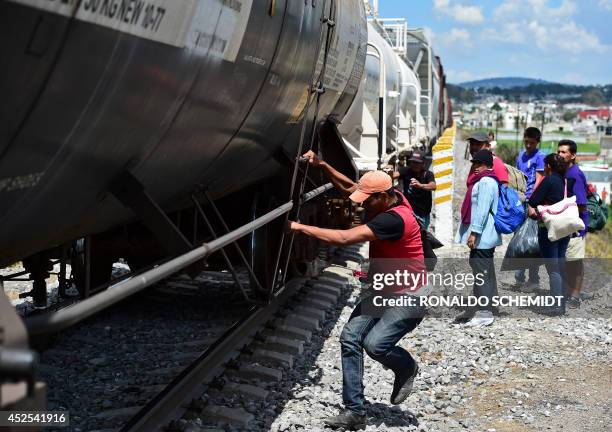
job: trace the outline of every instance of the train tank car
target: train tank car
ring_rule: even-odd
[[[421,84],[411,67],[406,62],[406,58],[399,55],[401,49],[391,45],[391,40],[383,22],[375,20],[368,22],[368,51],[362,88],[340,127],[345,139],[359,152],[355,158],[360,169],[376,169],[378,157],[380,62],[377,51],[382,52],[385,71],[386,92],[385,96],[386,126],[385,145],[383,149],[382,163],[386,163],[392,154],[405,150],[410,150],[417,146],[421,137],[428,135],[425,123],[419,111],[419,103],[421,91]]]
[[[300,123],[309,94],[316,56],[320,53],[317,71],[321,71],[323,54],[327,54],[326,88],[319,105],[319,118],[344,116],[358,90],[364,67],[367,37],[363,0],[322,1],[264,0],[70,0],[59,2],[36,0],[0,1],[0,33],[2,37],[0,83],[3,100],[0,110],[0,265],[134,220],[134,214],[109,191],[126,171],[162,209],[176,208],[197,185],[205,186],[213,198],[223,197],[291,170],[300,137]],[[335,26],[327,25],[322,16],[335,20]],[[248,212],[248,202],[234,210]],[[327,31],[334,31],[326,47]]]

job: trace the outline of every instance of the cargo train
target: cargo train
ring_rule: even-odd
[[[286,201],[298,202],[291,215],[312,223],[335,223],[352,211],[337,200],[303,200],[303,191],[321,189],[324,179],[299,164],[299,153],[312,147],[354,179],[362,169],[384,165],[400,152],[418,147],[428,149],[451,119],[443,69],[423,31],[408,29],[404,20],[382,20],[364,0],[1,0],[0,4],[1,60],[0,87],[0,268],[20,260],[33,284],[32,296],[39,307],[47,305],[45,281],[54,263],[72,264],[72,282],[60,278],[60,284],[75,282],[84,298],[109,282],[113,262],[123,258],[133,269],[144,268],[187,253],[222,234],[244,230],[239,252],[263,291],[271,290],[279,272],[300,271],[300,265],[314,260],[318,248],[307,240],[283,243],[282,220],[253,229],[245,229]],[[2,330],[18,335],[0,340],[0,351],[23,345],[24,329],[8,318],[10,304],[0,292]]]

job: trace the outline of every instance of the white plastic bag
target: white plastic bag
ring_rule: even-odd
[[[564,199],[555,204],[546,206],[540,205],[536,207],[548,232],[548,239],[551,241],[556,241],[585,228],[584,222],[580,218],[575,196],[567,198],[567,180],[565,181]]]

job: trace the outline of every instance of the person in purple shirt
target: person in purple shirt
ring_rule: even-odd
[[[524,148],[520,153],[517,159],[516,164],[517,168],[527,176],[525,199],[529,199],[537,183],[543,175],[544,169],[544,160],[545,156],[538,148],[541,138],[541,131],[535,127],[529,127],[525,129],[523,138]],[[515,277],[516,285],[522,288],[522,290],[527,292],[534,291],[539,287],[539,265],[528,266],[529,272],[527,284],[523,287],[525,280],[526,269],[520,269],[515,272]]]
[[[583,283],[584,271],[583,259],[585,258],[586,228],[588,224],[587,193],[587,182],[584,174],[578,166],[576,162],[577,144],[571,140],[561,140],[558,144],[558,148],[557,153],[564,158],[569,167],[565,176],[568,179],[575,179],[573,190],[581,217],[585,225],[585,229],[573,235],[569,243],[566,255],[566,272],[568,280],[567,297],[567,306],[571,308],[579,308],[581,300],[581,291]]]

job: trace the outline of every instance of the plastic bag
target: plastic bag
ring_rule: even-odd
[[[533,219],[527,218],[520,228],[516,231],[507,248],[501,267],[502,271],[523,269],[527,267],[527,260],[540,259],[540,251],[538,241],[538,223]]]

